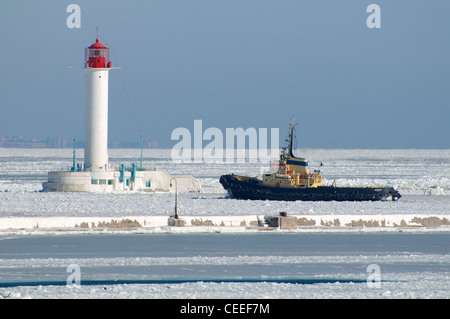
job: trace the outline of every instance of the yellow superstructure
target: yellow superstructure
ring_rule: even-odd
[[[294,118],[292,118],[290,126],[289,143],[288,149],[284,148],[282,149],[279,162],[275,165],[279,166],[274,172],[263,174],[262,179],[263,184],[268,186],[284,188],[312,188],[320,186],[323,186],[322,179],[322,175],[318,172],[310,173],[309,170],[307,159],[295,157],[292,151],[293,138],[294,124],[293,125]]]

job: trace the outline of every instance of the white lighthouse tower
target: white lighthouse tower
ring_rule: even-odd
[[[109,57],[110,49],[100,43],[97,35],[96,42],[85,49],[84,69],[85,73],[85,129],[84,166],[76,165],[75,150],[73,152],[73,166],[68,171],[54,171],[48,172],[48,181],[43,183],[43,190],[48,191],[81,192],[117,192],[142,191],[147,193],[158,192],[199,192],[201,188],[199,182],[191,176],[172,176],[153,167],[142,167],[138,169],[136,164],[127,165],[123,163],[115,167],[110,165],[108,155],[108,81],[111,64]],[[175,178],[175,191],[171,184]]]
[[[111,63],[109,59],[109,49],[100,43],[97,36],[96,42],[89,47],[85,49],[85,101],[85,135],[84,158],[84,171],[108,171],[108,84],[109,72],[111,69]]]

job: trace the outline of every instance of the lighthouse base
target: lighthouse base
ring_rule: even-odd
[[[122,171],[118,170],[108,171],[54,171],[48,173],[48,181],[43,183],[43,191],[74,192],[100,192],[102,193],[138,191],[147,192],[174,192],[176,187],[177,193],[201,192],[201,187],[198,181],[191,176],[173,176],[163,171],[151,169],[142,169],[135,172],[128,170]],[[174,178],[177,183],[170,183]]]

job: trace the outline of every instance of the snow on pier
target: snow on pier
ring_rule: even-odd
[[[192,232],[240,232],[272,230],[277,231],[352,231],[356,230],[375,231],[400,230],[450,230],[450,214],[422,215],[404,215],[400,214],[384,215],[332,215],[248,215],[226,216],[182,216],[177,220],[167,216],[128,216],[98,217],[8,217],[0,218],[0,232],[4,233],[61,231],[80,232],[116,231],[127,232],[181,232],[185,233]]]

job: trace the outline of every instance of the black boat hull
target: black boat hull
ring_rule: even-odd
[[[346,187],[323,186],[312,188],[288,188],[272,187],[263,185],[261,181],[255,178],[244,177],[230,174],[220,176],[220,182],[224,188],[228,191],[233,198],[241,199],[260,200],[270,200],[295,201],[299,200],[306,201],[376,201],[386,199],[390,197],[393,200],[398,200],[401,196],[398,191],[391,187],[354,187],[356,186]]]

